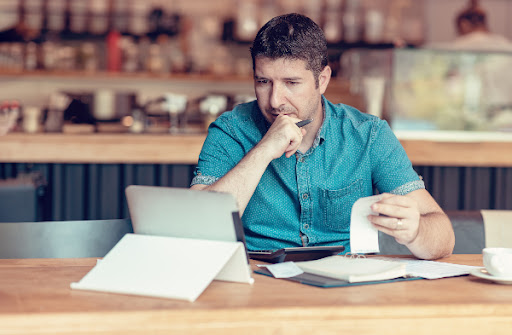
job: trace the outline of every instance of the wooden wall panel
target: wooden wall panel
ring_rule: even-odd
[[[0,178],[14,177],[23,172],[38,171],[46,181],[38,201],[38,220],[70,220],[127,218],[129,214],[124,193],[125,188],[130,184],[181,187],[188,187],[193,176],[194,165],[162,164],[39,164],[1,163],[0,168]],[[512,168],[453,167],[415,166],[415,170],[421,175],[425,182],[426,188],[445,210],[512,209]],[[18,208],[12,208],[13,211],[23,211],[23,204]]]

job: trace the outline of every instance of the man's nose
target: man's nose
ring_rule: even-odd
[[[270,104],[273,109],[278,109],[283,106],[285,98],[285,94],[283,86],[275,82],[272,88],[270,99]]]

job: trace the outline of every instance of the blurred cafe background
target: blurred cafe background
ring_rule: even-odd
[[[80,220],[122,218],[128,216],[123,188],[131,184],[188,187],[209,124],[220,114],[238,104],[254,99],[250,45],[258,29],[270,18],[283,13],[298,12],[308,15],[324,29],[329,45],[329,61],[334,73],[325,97],[336,103],[344,103],[387,120],[410,156],[416,170],[423,178],[429,190],[445,210],[512,209],[512,47],[508,50],[459,50],[451,44],[458,37],[454,18],[472,3],[485,11],[490,32],[512,39],[512,1],[505,0],[278,0],[0,0],[0,221]]]

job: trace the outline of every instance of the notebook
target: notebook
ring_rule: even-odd
[[[282,279],[307,285],[324,288],[343,287],[366,285],[380,284],[424,279],[420,277],[400,277],[388,280],[369,281],[361,282],[357,282],[351,283],[347,281],[313,274],[305,272],[301,274],[296,276]],[[273,278],[273,275],[267,268],[261,267],[253,271],[256,272],[255,273],[268,276]]]
[[[125,190],[130,215],[132,222],[134,233],[139,234],[199,239],[223,241],[241,242],[245,244],[245,240],[236,200],[231,194],[225,193],[194,190],[183,188],[179,188],[156,186],[130,185]]]
[[[391,283],[396,282],[423,279],[420,277],[412,277],[407,275],[406,266],[399,262],[345,255],[335,255],[316,260],[301,262],[293,262],[303,273],[289,277],[285,276],[281,278],[303,284],[325,288]],[[273,277],[276,269],[268,269],[272,266],[278,266],[281,264],[273,264],[269,266],[260,266],[254,272],[260,274]]]
[[[305,272],[326,277],[347,281],[351,283],[358,282],[365,282],[387,280],[403,277],[407,275],[406,265],[402,263],[377,259],[357,257],[351,257],[336,255],[312,261],[296,262],[294,263]]]

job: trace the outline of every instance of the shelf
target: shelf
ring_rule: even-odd
[[[2,137],[0,141],[1,163],[71,163],[166,164],[188,164],[195,165],[206,135],[202,134],[178,135],[158,134],[36,134],[12,133]],[[458,141],[454,139],[443,141],[429,139],[399,138],[414,166],[512,167],[512,140],[500,140],[480,138],[475,141]]]
[[[187,74],[180,73],[172,74],[161,74],[145,72],[128,73],[124,72],[114,72],[98,71],[94,72],[88,71],[46,71],[42,70],[32,71],[20,71],[16,70],[0,69],[0,77],[7,77],[29,79],[35,78],[36,79],[42,78],[49,79],[72,79],[115,80],[119,79],[123,80],[127,79],[158,80],[168,81],[213,82],[223,81],[246,82],[252,81],[252,78],[231,75],[229,76],[209,74],[197,74],[193,73]]]
[[[95,72],[81,71],[46,71],[42,70],[34,71],[23,71],[0,69],[0,78],[9,78],[29,80],[34,79],[56,80],[65,79],[75,80],[79,79],[102,80],[144,80],[188,82],[192,82],[211,83],[218,84],[219,81],[224,82],[238,82],[246,84],[248,83],[252,85],[253,78],[247,76],[225,75],[186,73],[159,74],[146,72],[140,72],[132,73],[99,71]],[[340,80],[338,78],[332,77],[328,87],[334,87],[334,89],[348,89],[348,82]]]
[[[63,71],[24,71],[8,70],[2,69],[0,72],[0,80],[5,79],[17,81],[36,82],[44,83],[46,87],[51,82],[55,82],[57,86],[70,83],[73,86],[88,84],[89,85],[99,82],[115,85],[124,85],[133,82],[136,89],[144,89],[147,85],[152,84],[160,85],[160,82],[167,85],[174,84],[174,87],[166,86],[169,90],[178,88],[187,92],[194,94],[203,91],[221,90],[227,92],[237,91],[242,89],[249,94],[254,94],[252,77],[230,76],[224,76],[209,74],[167,74],[163,75],[150,73],[96,72],[73,71],[69,72]],[[331,78],[330,82],[325,95],[332,103],[345,103],[361,110],[364,108],[362,97],[350,93],[348,81],[343,81],[338,78]]]

